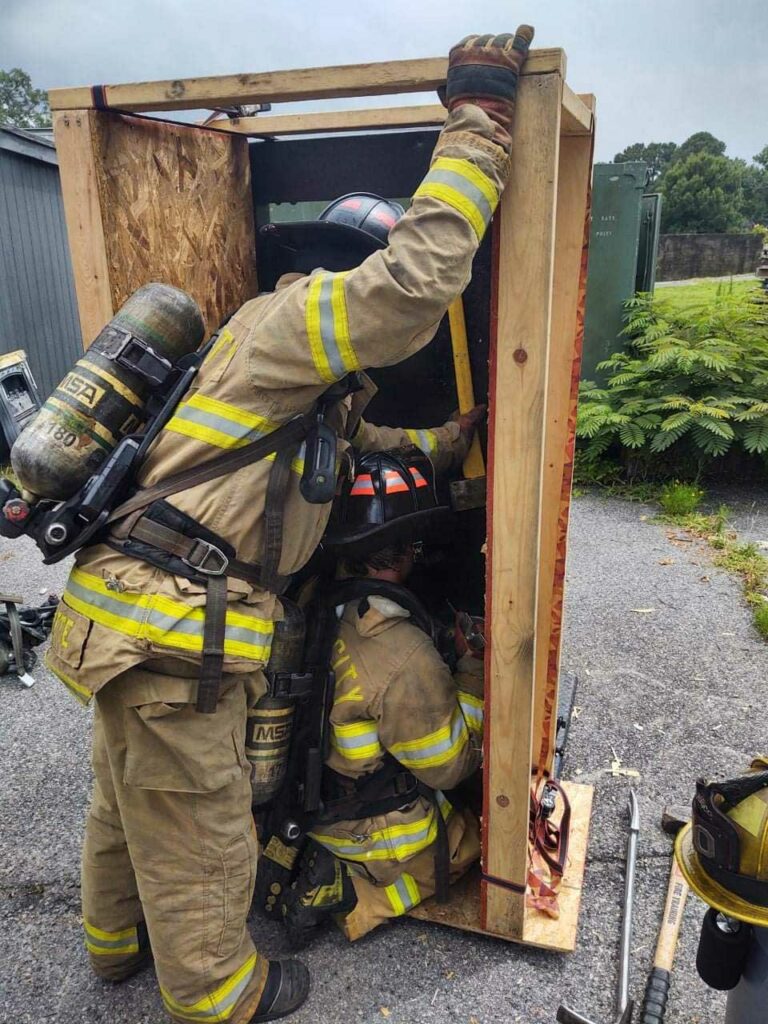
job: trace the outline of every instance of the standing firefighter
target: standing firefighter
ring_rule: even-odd
[[[341,488],[325,543],[338,555],[348,578],[334,585],[326,598],[338,622],[328,630],[335,637],[329,660],[336,677],[329,714],[330,750],[323,773],[323,807],[312,824],[296,880],[282,896],[282,914],[293,948],[303,948],[323,921],[337,916],[349,940],[357,939],[388,919],[400,916],[437,891],[442,893],[480,856],[478,821],[470,810],[454,809],[445,792],[471,776],[480,765],[483,715],[482,647],[472,652],[462,632],[457,631],[458,662],[454,674],[435,646],[433,622],[405,585],[422,542],[438,537],[451,510],[436,503],[432,464],[417,448],[368,453],[360,459],[356,477]],[[285,850],[273,839],[265,851],[284,861]],[[259,880],[267,911],[274,886],[266,888]]]
[[[328,461],[329,439],[355,437],[368,389],[356,390],[351,376],[364,368],[397,364],[430,342],[448,305],[466,287],[474,255],[506,185],[517,79],[534,32],[522,26],[516,35],[469,37],[451,51],[445,97],[449,114],[436,146],[431,168],[385,245],[375,233],[396,219],[385,210],[371,211],[361,197],[345,197],[324,221],[295,233],[281,227],[266,237],[283,275],[275,291],[248,302],[232,317],[140,469],[138,493],[120,507],[120,517],[107,541],[82,550],[63,595],[48,664],[74,692],[88,701],[95,694],[94,749],[95,790],[86,829],[82,879],[84,929],[93,967],[102,978],[125,979],[153,957],[167,1013],[179,1021],[263,1021],[289,1014],[306,999],[309,973],[299,961],[269,961],[257,953],[246,926],[257,859],[245,734],[247,709],[263,694],[274,623],[281,613],[278,597],[291,574],[307,563],[325,530],[333,491],[335,450]]]

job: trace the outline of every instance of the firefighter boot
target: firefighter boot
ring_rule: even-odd
[[[316,935],[321,925],[336,915],[349,913],[356,905],[357,899],[352,881],[345,864],[319,844],[311,843],[306,852],[297,879],[285,893],[283,900],[283,917],[291,949],[298,950],[307,946]]]
[[[272,960],[269,964],[269,968],[265,985],[254,1014],[247,1019],[247,1024],[257,1024],[278,1019],[293,1013],[306,1001],[310,987],[310,974],[305,964],[297,960]]]

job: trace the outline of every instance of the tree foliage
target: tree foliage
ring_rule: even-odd
[[[742,188],[743,168],[738,162],[721,155],[715,155],[703,149],[674,162],[665,173],[661,187],[664,199],[662,207],[662,230],[669,233],[696,232],[725,232],[737,230],[743,226],[743,197]]]
[[[736,444],[751,454],[768,454],[768,334],[758,322],[758,309],[751,295],[720,288],[714,297],[698,305],[679,309],[660,308],[650,295],[638,295],[628,303],[626,351],[614,354],[598,367],[610,374],[604,389],[591,382],[582,383],[577,429],[586,460],[596,462],[610,449],[627,448],[659,471],[661,459],[673,462],[692,457],[700,469],[706,462],[723,455]]]
[[[614,162],[644,161],[649,167],[649,181],[645,191],[659,191],[664,195],[662,229],[667,232],[713,232],[747,230],[753,225],[768,223],[768,145],[755,155],[752,164],[725,156],[726,144],[708,132],[696,132],[678,146],[675,142],[657,143],[634,143],[615,155]]]
[[[616,154],[613,162],[643,161],[647,164],[649,171],[649,188],[657,182],[673,158],[678,147],[673,141],[665,143],[652,143],[648,144],[636,143],[628,147],[621,152]]]
[[[18,68],[13,68],[8,71],[0,70],[0,123],[24,128],[29,127],[48,127],[51,122],[50,111],[45,91],[33,87],[29,74]]]

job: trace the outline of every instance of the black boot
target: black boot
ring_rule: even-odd
[[[283,895],[283,918],[291,948],[297,950],[304,948],[316,935],[321,925],[335,915],[348,913],[355,907],[357,900],[352,880],[345,864],[319,844],[311,843],[305,853],[297,879]]]
[[[250,1019],[249,1024],[258,1024],[283,1017],[297,1010],[306,1001],[310,987],[310,975],[306,966],[299,960],[274,960],[270,964],[265,987],[255,1013]]]

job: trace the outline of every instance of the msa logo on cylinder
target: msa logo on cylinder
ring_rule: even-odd
[[[271,723],[255,722],[251,740],[251,744],[266,744],[278,746],[289,741],[291,734],[292,726],[291,722],[281,722]]]
[[[86,378],[74,372],[70,371],[58,387],[87,408],[92,410],[97,406],[105,394],[105,390]]]

